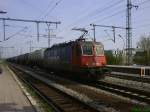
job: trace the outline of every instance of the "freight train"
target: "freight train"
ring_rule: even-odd
[[[85,39],[81,38],[74,41],[72,41],[65,43],[56,44],[52,46],[52,47],[34,51],[35,52],[28,53],[14,57],[8,59],[9,62],[13,62],[19,64],[21,64],[33,67],[34,66],[51,71],[63,73],[66,73],[71,76],[75,77],[97,79],[104,77],[104,75],[103,75],[107,70],[105,67],[106,63],[106,59],[104,53],[104,47],[102,43],[100,42],[88,41]]]

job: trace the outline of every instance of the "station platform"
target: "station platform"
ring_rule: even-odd
[[[2,68],[2,73],[0,73],[0,112],[36,112],[35,110],[28,99],[24,94],[20,87],[13,77],[12,72],[11,74],[10,69],[8,69],[7,65],[0,64],[1,70]]]

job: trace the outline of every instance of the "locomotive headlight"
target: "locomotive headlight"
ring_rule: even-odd
[[[86,63],[86,67],[87,66],[90,64]]]
[[[99,65],[101,63],[98,62],[95,64]]]

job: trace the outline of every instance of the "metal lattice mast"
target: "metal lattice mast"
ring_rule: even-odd
[[[127,9],[126,24],[126,51],[127,49],[126,54],[126,61],[128,65],[132,64],[132,22],[131,19],[132,21],[131,12],[132,7],[135,7],[137,10],[138,6],[132,4],[131,0],[127,0]]]
[[[127,10],[126,25],[126,29],[127,27],[126,34],[126,51],[127,49],[126,54],[126,58],[127,64],[131,64],[132,54],[132,48],[131,50],[132,46],[132,36],[131,21],[131,11],[132,7],[131,0],[127,0]]]

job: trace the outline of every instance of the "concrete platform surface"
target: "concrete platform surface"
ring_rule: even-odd
[[[0,112],[35,112],[35,110],[32,105],[31,105],[29,100],[27,98],[23,93],[17,82],[15,81],[11,73],[7,67],[6,65],[1,65],[2,71],[2,73],[0,75]]]

